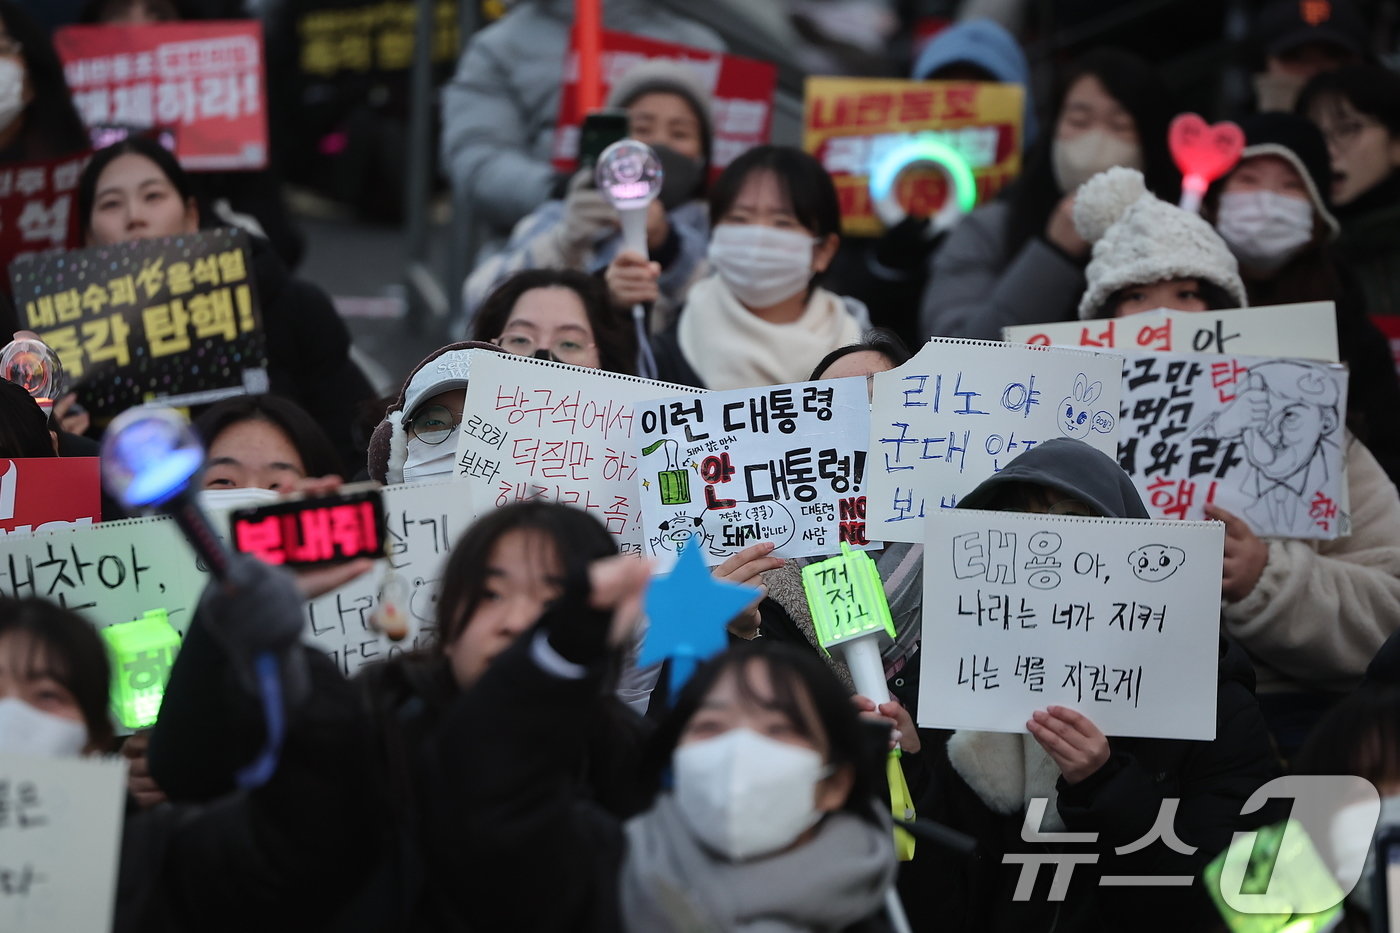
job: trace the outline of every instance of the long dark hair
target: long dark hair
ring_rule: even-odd
[[[521,501],[490,512],[475,522],[455,545],[442,575],[443,583],[437,606],[438,650],[443,651],[461,635],[484,597],[491,551],[505,534],[516,531],[535,533],[552,547],[563,579],[579,586],[586,586],[588,567],[592,562],[619,553],[613,535],[597,520],[582,509],[557,503]]]
[[[1005,259],[1009,262],[1030,239],[1043,233],[1049,218],[1063,196],[1054,177],[1051,154],[1065,98],[1075,83],[1085,76],[1097,77],[1109,95],[1133,116],[1143,155],[1143,171],[1148,189],[1167,202],[1176,204],[1180,191],[1180,175],[1172,161],[1167,144],[1167,128],[1176,111],[1170,94],[1155,68],[1136,55],[1113,47],[1091,50],[1072,64],[1060,83],[1052,118],[1028,157],[1021,176],[1008,192],[1009,211]]]
[[[791,205],[794,217],[818,238],[841,233],[841,219],[838,195],[831,177],[816,158],[796,147],[765,145],[751,148],[732,161],[717,178],[710,194],[709,204],[711,225],[719,224],[736,201],[748,177],[756,171],[769,171],[776,177],[780,190]]]
[[[874,821],[871,803],[875,797],[875,759],[847,690],[815,653],[779,643],[759,641],[741,643],[701,665],[679,692],[675,705],[663,719],[649,742],[643,762],[644,776],[654,793],[659,788],[685,728],[723,675],[733,671],[741,698],[748,702],[783,714],[800,735],[818,741],[817,729],[824,733],[828,750],[828,763],[834,767],[851,766],[856,780],[842,809]],[[764,665],[773,689],[771,698],[761,698],[751,682],[753,664]],[[807,713],[801,700],[810,699],[815,721]]]
[[[565,288],[575,293],[582,304],[592,330],[599,356],[600,368],[608,372],[634,374],[636,354],[636,340],[634,330],[611,305],[608,299],[606,287],[599,278],[571,269],[543,268],[520,271],[503,280],[483,301],[473,323],[472,339],[490,343],[500,337],[516,304],[525,293],[538,288]]]
[[[1400,137],[1400,75],[1380,65],[1355,64],[1333,71],[1319,73],[1306,84],[1300,94],[1294,111],[1298,114],[1307,117],[1314,105],[1336,107],[1338,101],[1344,100],[1359,113],[1374,119],[1383,125],[1392,138]]]
[[[82,713],[91,747],[104,750],[113,742],[113,728],[108,715],[110,691],[110,667],[104,644],[91,623],[75,613],[56,604],[39,598],[15,599],[0,596],[0,637],[20,631],[30,638],[31,645],[24,675],[31,676],[42,673],[51,676],[72,694]],[[41,670],[37,667],[42,656],[45,667]]]
[[[219,435],[234,425],[249,421],[264,421],[279,429],[299,454],[307,476],[345,475],[344,468],[332,442],[314,418],[296,403],[275,395],[266,394],[235,397],[216,403],[200,415],[194,422],[195,431],[207,447],[213,444]]]
[[[89,138],[73,103],[60,60],[48,36],[23,9],[11,0],[0,0],[0,18],[9,37],[22,45],[21,52],[33,97],[23,112],[24,125],[19,136],[20,158],[26,160],[50,159],[84,151],[89,147]]]
[[[158,141],[148,136],[133,135],[96,152],[85,168],[78,182],[77,199],[79,222],[84,233],[90,229],[98,182],[103,172],[115,159],[128,154],[140,155],[155,163],[176,191],[182,202],[188,202],[194,197],[202,226],[210,215],[199,202],[194,184],[175,156]]]
[[[49,421],[38,404],[24,388],[15,383],[0,379],[0,458],[27,458],[56,456],[49,428]]]

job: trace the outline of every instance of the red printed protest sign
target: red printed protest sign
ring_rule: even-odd
[[[819,158],[837,186],[845,233],[856,236],[876,236],[884,229],[870,192],[870,178],[887,158],[896,159],[909,143],[926,142],[946,147],[971,174],[978,203],[985,203],[1015,178],[1021,169],[1023,89],[1017,85],[963,82],[933,82],[837,77],[808,77],[805,90],[803,149]],[[924,215],[936,213],[952,194],[940,174],[913,175],[898,200]]]
[[[0,459],[0,534],[20,533],[90,525],[101,520],[99,457]]]
[[[713,97],[713,120],[714,128],[712,171],[714,175],[743,151],[768,141],[777,68],[768,63],[607,30],[602,34],[602,81],[604,98],[618,79],[638,63],[654,59],[673,59],[688,64]],[[571,49],[566,69],[553,150],[553,164],[561,171],[572,171],[576,166],[579,130],[583,117],[577,106],[577,54]]]
[[[53,161],[5,165],[0,168],[0,268],[7,268],[12,261],[20,256],[55,249],[73,248],[79,245],[75,195],[78,179],[90,155],[84,153]]]
[[[174,129],[180,163],[192,170],[252,170],[267,165],[268,139],[261,25],[256,19],[126,26],[68,26],[55,32],[55,41],[78,112],[89,127],[112,125],[140,128],[157,127]]]

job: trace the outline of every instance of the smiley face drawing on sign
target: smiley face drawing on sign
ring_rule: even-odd
[[[1136,549],[1129,554],[1129,561],[1132,571],[1137,578],[1146,582],[1159,582],[1169,578],[1184,564],[1185,552],[1180,548],[1156,544],[1149,544]]]
[[[1107,434],[1113,430],[1116,418],[1106,410],[1093,411],[1092,407],[1099,397],[1103,387],[1101,382],[1089,383],[1086,375],[1081,373],[1077,377],[1073,393],[1060,402],[1059,429],[1064,436],[1076,439],[1084,439],[1094,432]]]

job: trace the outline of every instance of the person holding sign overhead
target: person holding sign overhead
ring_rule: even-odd
[[[1022,734],[960,730],[948,734],[925,731],[922,755],[927,790],[916,803],[918,814],[975,836],[984,848],[983,858],[970,861],[922,846],[901,886],[915,926],[988,931],[1084,931],[1112,928],[1128,921],[1134,930],[1208,929],[1212,909],[1198,879],[1201,869],[1241,831],[1253,825],[1239,813],[1247,798],[1277,773],[1264,721],[1253,693],[1254,673],[1240,648],[1221,637],[1214,737],[1212,741],[1108,737],[1083,713],[1057,705],[1035,712]],[[1031,448],[959,501],[957,508],[1142,519],[1150,517],[1130,479],[1112,459],[1079,441],[1059,437]],[[1030,899],[1014,897],[1024,866],[1000,855],[1092,850],[1099,855],[1093,865],[1077,860],[1063,902],[1046,899],[1042,880]],[[1066,849],[1065,840],[1025,841],[1021,831],[1027,808],[1036,800],[1046,801],[1037,832],[1098,833],[1096,842]],[[1186,876],[1192,887],[1102,886],[1099,876]],[[1173,846],[1160,836],[1131,847],[1148,834],[1165,802],[1178,800],[1171,825]]]
[[[1205,513],[1226,523],[1223,597],[1225,630],[1243,646],[1258,670],[1262,704],[1281,752],[1288,757],[1326,707],[1359,682],[1366,666],[1389,634],[1400,627],[1400,495],[1366,445],[1348,433],[1346,443],[1346,486],[1350,503],[1351,535],[1330,540],[1260,539],[1246,518],[1211,504]],[[1081,318],[1119,316],[1161,307],[1188,311],[1244,305],[1245,295],[1234,255],[1204,220],[1147,194],[1137,173],[1118,168],[1093,179],[1081,191],[1075,218],[1086,238],[1096,241],[1079,310]],[[1299,389],[1282,381],[1275,388],[1253,383],[1238,404],[1281,412],[1266,441],[1289,452],[1273,459],[1278,470],[1286,463],[1306,464],[1293,448],[1312,448],[1320,431],[1342,413],[1304,406],[1284,417],[1289,402],[1299,401]],[[1270,466],[1262,472],[1271,478],[1285,479]],[[1239,436],[1229,424],[1219,436]]]
[[[660,380],[714,391],[798,382],[831,350],[857,341],[869,314],[859,302],[830,293],[817,284],[839,247],[840,215],[835,186],[817,158],[791,147],[760,146],[737,157],[722,173],[711,191],[710,214],[713,224],[708,255],[711,274],[691,287],[677,323],[652,341]]]
[[[307,410],[333,440],[343,459],[353,463],[360,457],[352,433],[355,406],[374,395],[366,379],[349,355],[351,335],[327,296],[315,285],[293,278],[264,241],[253,237],[251,262],[266,340],[269,379],[273,393],[289,397]],[[78,206],[87,246],[106,246],[140,239],[173,237],[197,232],[211,215],[198,204],[190,178],[169,151],[152,139],[132,136],[96,153],[78,181]]]

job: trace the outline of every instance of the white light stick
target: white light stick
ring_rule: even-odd
[[[647,145],[634,139],[623,139],[607,147],[599,156],[595,171],[595,181],[598,188],[618,212],[623,233],[624,248],[635,251],[649,259],[646,227],[649,204],[660,194],[664,174],[659,159]],[[638,304],[633,306],[632,312],[638,343],[638,374],[653,380],[658,375],[647,335],[645,307]]]

